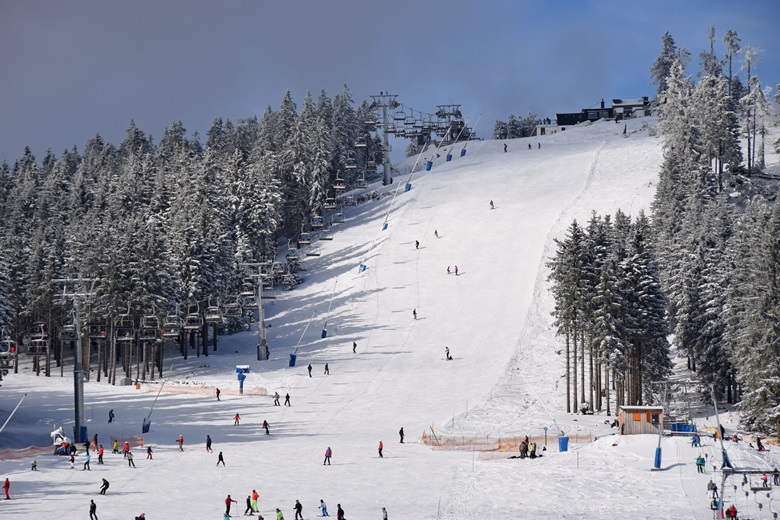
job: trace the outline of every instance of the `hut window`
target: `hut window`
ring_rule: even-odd
[[[641,421],[641,414],[639,413],[633,413],[632,416],[633,421],[637,422]]]
[[[651,423],[654,424],[654,425],[659,423],[659,414],[653,413],[655,414],[651,414]]]

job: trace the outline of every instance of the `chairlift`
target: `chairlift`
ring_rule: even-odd
[[[311,233],[307,232],[301,232],[298,239],[298,244],[301,245],[307,245],[311,243],[311,239],[312,239]]]
[[[31,340],[27,350],[27,354],[35,356],[46,355],[48,351],[48,340],[39,338],[37,339],[33,339]]]
[[[348,158],[345,162],[345,169],[349,170],[353,170],[357,168],[357,164],[356,159],[352,158]]]
[[[378,122],[374,116],[368,116],[364,122],[367,125],[376,125],[379,123]]]
[[[237,295],[228,296],[224,306],[225,310],[224,315],[227,316],[241,316],[242,312],[241,304],[240,299],[241,297]]]
[[[391,134],[396,132],[397,130],[396,125],[391,123],[385,127],[385,132]]]
[[[312,229],[320,229],[324,226],[324,222],[323,217],[317,215],[312,217],[311,222],[310,224]]]
[[[62,342],[72,342],[76,341],[77,337],[77,333],[76,328],[74,324],[66,324],[61,327],[59,337]]]
[[[117,342],[121,342],[134,341],[136,333],[134,319],[129,310],[129,304],[128,307],[128,313],[119,315],[116,320],[115,333]]]
[[[400,110],[393,113],[393,119],[397,121],[405,121],[407,116],[406,115],[402,110]]]
[[[335,198],[326,198],[324,203],[323,205],[323,209],[328,210],[336,209],[337,206]]]
[[[11,360],[15,357],[17,350],[15,341],[9,339],[5,339],[0,341],[0,360],[6,361]]]
[[[333,186],[335,190],[340,191],[344,191],[346,188],[346,182],[344,179],[338,178],[334,180]]]
[[[414,126],[417,121],[413,116],[409,116],[405,118],[404,123],[407,126]]]
[[[333,221],[334,224],[340,223],[344,223],[345,221],[345,217],[343,212],[339,211],[334,214]]]
[[[315,245],[306,251],[306,256],[317,257],[321,256],[321,250],[319,245]]]
[[[367,145],[366,139],[364,138],[360,138],[356,140],[355,145],[356,148],[365,148]]]
[[[48,329],[44,321],[37,321],[32,324],[30,331],[29,336],[31,340],[40,339],[48,339]]]
[[[365,172],[368,173],[376,173],[377,171],[377,164],[375,161],[371,160],[366,162],[365,168]]]
[[[297,260],[299,257],[298,250],[295,248],[289,248],[285,256],[286,260],[288,261],[293,260]]]
[[[358,189],[363,189],[367,188],[367,181],[362,176],[361,178],[355,180],[355,188]]]
[[[255,292],[255,287],[253,283],[249,282],[244,282],[241,287],[240,294],[240,296],[244,297],[245,296],[254,296]]]
[[[322,231],[319,237],[319,240],[325,240],[329,241],[333,240],[333,236],[332,232],[328,229]]]
[[[207,307],[205,314],[205,321],[208,323],[220,323],[223,318],[223,313],[219,306],[211,305]]]
[[[287,269],[287,267],[286,263],[282,262],[274,262],[271,267],[271,271],[273,275],[278,275],[286,273]]]
[[[107,337],[107,327],[106,323],[102,322],[92,322],[88,324],[88,335],[89,339],[94,340],[105,340]]]
[[[183,322],[179,316],[175,314],[169,314],[165,319],[162,329],[162,336],[165,338],[178,338],[180,335],[183,326]]]
[[[184,330],[190,332],[198,331],[202,328],[203,324],[203,317],[198,313],[190,313],[185,317],[184,324]]]
[[[144,316],[142,319],[142,324],[138,331],[138,338],[139,342],[150,341],[155,341],[158,339],[159,329],[159,323],[156,316]]]

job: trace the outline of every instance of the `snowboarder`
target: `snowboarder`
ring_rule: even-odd
[[[4,483],[3,485],[3,489],[5,494],[5,498],[6,500],[10,500],[9,489],[10,491],[10,482],[9,478],[6,478]]]
[[[257,501],[259,497],[259,494],[253,489],[251,496],[252,499],[251,504],[252,508],[252,512],[255,513],[259,512],[259,511],[257,507]]]
[[[225,515],[229,517],[230,516],[229,512],[230,514],[231,503],[237,503],[237,501],[232,499],[230,495],[228,494],[225,500],[226,510]]]
[[[445,347],[445,354],[446,360],[452,360],[452,358],[450,354],[450,351],[448,347]]]
[[[494,203],[491,199],[490,201],[490,208],[491,210],[494,209]]]
[[[416,320],[417,318],[417,314],[416,309],[413,309],[413,319]]]
[[[378,453],[380,458],[383,458],[383,443],[380,439],[378,447]]]
[[[458,275],[458,267],[456,264],[454,267],[454,272],[457,277]]]
[[[402,426],[399,431],[400,441],[400,443],[404,443],[404,430]]]
[[[115,415],[113,409],[110,409],[108,416],[108,423],[112,423]]]
[[[37,471],[37,461],[33,459],[31,467],[31,471]]]
[[[337,504],[337,520],[346,520],[344,516],[344,512],[340,504]]]
[[[89,510],[90,514],[90,520],[98,520],[98,517],[96,513],[96,507],[97,507],[93,500],[90,501],[90,506]]]
[[[438,232],[436,229],[434,232],[435,237],[438,238],[439,238]]]
[[[266,435],[268,435],[270,434],[269,429],[269,422],[268,424],[267,420],[264,420],[262,425],[265,430]]]
[[[324,465],[327,463],[329,465],[331,464],[331,460],[330,460],[332,455],[332,451],[330,447],[326,448],[325,457],[323,464]]]
[[[210,436],[211,435],[207,435],[206,442],[206,451],[210,453],[214,452],[213,451],[211,447],[212,445],[212,440]]]
[[[388,520],[388,517],[387,512],[385,507],[383,507],[381,508],[382,512],[382,520]]]
[[[418,249],[419,247],[419,241],[417,240],[415,240],[415,248]]]
[[[87,452],[84,464],[82,470],[90,470],[91,472],[90,465],[91,457],[89,453],[90,452]]]
[[[302,504],[297,499],[294,507],[295,513],[295,520],[303,520],[302,511]]]
[[[327,506],[323,499],[322,498],[320,502],[320,506],[321,512],[323,517],[329,516],[327,509]]]
[[[504,153],[508,152],[507,151],[507,144],[505,143],[504,142],[503,147]]]
[[[280,406],[279,402],[280,396],[277,391],[276,393],[275,391],[274,398],[274,406]]]
[[[219,388],[216,388],[216,392],[215,390],[217,400],[220,401],[220,393],[221,393]]]
[[[312,377],[311,373],[313,368],[311,364],[308,364],[307,370],[308,368],[308,374],[310,378]]]
[[[352,344],[353,349],[353,353],[356,353],[356,350],[357,344],[354,340],[353,342],[353,346]]]
[[[221,462],[224,468],[225,466],[225,462],[223,457],[223,453],[220,451],[218,455],[218,461],[216,465],[218,466]]]
[[[329,368],[328,363],[326,363],[324,369],[324,373],[325,375],[329,375]]]
[[[106,495],[106,492],[110,485],[107,479],[103,478],[102,481],[102,485],[99,492],[100,495]]]
[[[765,448],[761,441],[761,438],[757,436],[756,439],[756,446],[758,451],[765,451]]]
[[[180,451],[183,451],[183,444],[184,440],[182,435],[180,435],[178,439],[175,441],[178,443]]]
[[[281,510],[278,507],[276,510],[276,519],[279,520],[284,520],[283,514]]]
[[[103,460],[104,448],[102,444],[99,446],[98,453],[98,464],[103,464]]]
[[[285,398],[284,405],[287,406],[291,406],[289,393],[286,393]]]
[[[251,495],[246,496],[246,508],[244,514],[245,516],[250,514],[254,512],[252,505]]]
[[[131,451],[128,451],[127,453],[128,467],[132,467],[131,466],[134,468],[136,467],[133,460],[133,455]]]
[[[147,448],[147,459],[153,459],[153,455],[152,448],[153,447],[149,446]]]
[[[240,417],[239,413],[235,413],[237,414],[234,417],[234,425],[239,425],[240,423]]]

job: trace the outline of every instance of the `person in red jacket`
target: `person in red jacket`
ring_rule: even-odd
[[[383,443],[380,439],[378,449],[379,457],[382,458],[383,458]]]
[[[8,478],[6,478],[3,487],[3,489],[5,493],[5,499],[8,500],[10,499],[9,491],[10,487],[10,482]]]
[[[178,443],[180,451],[183,451],[183,444],[184,440],[182,435],[180,435],[178,439],[175,441]]]
[[[98,464],[103,464],[103,460],[104,448],[102,444],[100,444],[98,451]]]
[[[230,495],[227,495],[227,498],[225,499],[226,511],[225,515],[230,517],[229,512],[230,514],[231,503],[237,503],[237,501],[232,499]]]

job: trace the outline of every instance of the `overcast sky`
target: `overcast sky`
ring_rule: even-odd
[[[653,96],[648,70],[660,50],[660,37],[669,30],[679,46],[688,48],[694,56],[688,72],[698,71],[698,53],[708,48],[708,27],[715,24],[718,56],[723,57],[722,35],[729,28],[735,29],[743,42],[763,50],[757,72],[764,85],[780,84],[780,1],[663,0],[642,2],[627,0],[449,0],[445,1],[305,0],[134,0],[130,2],[108,0],[0,0],[0,160],[16,161],[27,144],[40,160],[48,147],[58,154],[75,144],[81,152],[86,141],[97,133],[119,145],[132,118],[141,129],[157,138],[172,121],[181,120],[187,130],[204,136],[214,119],[259,116],[267,105],[277,110],[288,88],[300,108],[307,89],[316,97],[323,88],[332,98],[347,83],[356,103],[384,90],[398,95],[398,102],[424,112],[435,112],[437,104],[458,103],[472,126],[481,112],[477,135],[489,138],[495,120],[531,112],[542,118],[595,105],[602,99]]]

